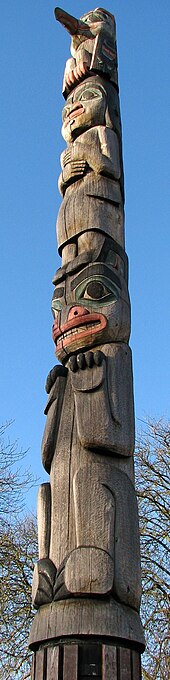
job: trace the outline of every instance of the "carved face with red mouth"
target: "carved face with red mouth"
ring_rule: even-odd
[[[120,341],[127,342],[129,338],[130,330],[130,305],[126,281],[116,267],[112,267],[103,262],[93,262],[85,266],[81,265],[75,273],[75,259],[73,264],[70,263],[65,272],[59,270],[52,302],[52,310],[54,318],[53,331],[53,337],[56,347],[56,355],[58,359],[64,363],[68,358],[72,354],[88,348],[110,342]]]
[[[82,132],[96,125],[105,125],[105,116],[107,100],[107,93],[104,87],[98,82],[91,77],[75,88],[72,94],[68,95],[67,102],[63,108],[62,117],[63,123],[62,130],[62,134],[66,142],[69,143],[75,139]]]

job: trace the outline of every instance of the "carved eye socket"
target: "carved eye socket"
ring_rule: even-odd
[[[98,300],[104,297],[108,294],[108,290],[104,284],[98,281],[94,281],[96,280],[89,282],[84,292],[84,298]]]
[[[70,107],[66,106],[63,108],[62,115],[62,119],[63,123],[64,121],[67,116],[68,114],[69,116],[70,111]]]
[[[92,278],[83,282],[77,287],[76,292],[76,301],[81,300],[81,304],[84,300],[86,304],[92,305],[93,303],[98,306],[102,306],[116,302],[119,296],[119,292],[117,286],[111,281],[105,277],[96,275]]]
[[[102,94],[100,90],[98,89],[93,89],[87,88],[83,90],[82,93],[79,94],[79,101],[83,101],[92,100],[92,99],[102,97]]]
[[[88,15],[84,17],[83,17],[82,21],[83,19],[83,23],[84,22],[88,24],[89,24],[91,23],[93,19],[93,15],[91,14]]]
[[[53,300],[52,298],[52,303],[51,307],[53,316],[55,319],[57,316],[59,311],[60,312],[62,309],[62,305],[60,300],[54,298]]]
[[[92,13],[83,18],[83,22],[87,23],[88,24],[104,21],[107,15],[102,15],[105,13],[96,12],[94,13]]]

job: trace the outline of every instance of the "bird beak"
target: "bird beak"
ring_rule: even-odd
[[[91,37],[93,37],[91,32],[89,28],[85,22],[79,20],[74,17],[63,10],[57,7],[56,7],[54,11],[55,16],[56,20],[60,22],[67,30],[70,34],[71,36],[83,34],[90,38]]]

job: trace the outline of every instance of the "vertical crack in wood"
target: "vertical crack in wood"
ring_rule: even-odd
[[[63,680],[63,646],[61,645],[59,645],[59,657],[58,672],[58,676],[57,680]]]
[[[121,680],[120,671],[120,652],[119,648],[116,648],[117,665],[117,680]]]
[[[47,680],[47,647],[45,647],[44,650],[43,668],[43,680]]]

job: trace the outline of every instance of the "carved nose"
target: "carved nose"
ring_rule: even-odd
[[[76,306],[72,307],[69,312],[68,317],[68,321],[72,320],[76,317],[83,317],[81,316],[89,314],[89,312],[85,307],[76,305],[78,306]]]

